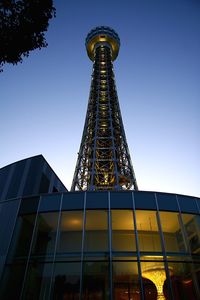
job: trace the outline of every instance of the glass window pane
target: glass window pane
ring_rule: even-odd
[[[133,219],[133,211],[131,210],[112,210],[111,214],[112,216],[112,247],[113,251],[136,251],[135,237]]]
[[[6,267],[2,277],[0,281],[0,299],[7,300],[16,299],[20,299],[21,290],[23,282],[26,264],[24,263],[20,264],[13,264]]]
[[[84,195],[86,195],[82,192],[72,192],[68,193],[64,193],[63,195],[62,206],[62,210],[83,210],[84,204]]]
[[[194,213],[198,213],[198,207],[196,201],[197,200],[193,197],[186,196],[180,195],[178,195],[178,201],[180,206],[180,210],[183,212],[189,213],[187,212]]]
[[[140,287],[138,277],[138,271],[137,262],[113,262],[113,299],[116,300],[122,300],[120,299],[127,300],[133,299],[137,300],[141,299],[140,296]]]
[[[159,209],[161,210],[174,211],[178,211],[178,206],[176,196],[175,194],[156,193],[158,204]]]
[[[167,212],[160,212],[160,216],[161,224],[165,242],[166,252],[185,252],[185,248],[186,249],[180,224],[179,213]]]
[[[91,299],[94,300],[105,300],[109,299],[109,276],[108,263],[106,262],[85,262],[83,266],[83,280],[82,295],[82,299],[85,300]]]
[[[144,261],[146,262],[141,262],[141,268],[143,285],[145,297],[145,299],[169,299],[168,293],[168,289],[166,281],[166,274],[164,264],[163,262],[148,262]]]
[[[156,211],[156,207],[155,194],[151,192],[145,192],[141,191],[137,192],[138,191],[134,192],[134,196],[135,206],[136,209],[155,209]]]
[[[83,216],[83,212],[81,211],[63,211],[61,217],[60,232],[60,236],[58,246],[58,250],[56,250],[60,253],[71,252],[81,252],[82,240],[82,232]]]
[[[199,269],[195,271],[190,263],[179,263],[169,262],[169,268],[171,277],[173,293],[176,300],[189,300],[187,299],[194,300],[199,299],[200,295],[197,294],[197,289],[196,291],[194,282],[198,279],[196,278],[198,275],[197,273]],[[198,286],[198,281],[197,284]]]
[[[23,195],[32,195],[38,192],[38,188],[37,188],[34,190],[38,177],[36,174],[41,174],[42,168],[42,158],[43,157],[40,156],[36,157],[30,158],[30,165],[26,179],[25,187],[24,188]]]
[[[111,192],[110,195],[110,202],[111,208],[115,209],[116,208],[120,208],[124,209],[125,208],[129,209],[133,209],[133,203],[132,192],[125,191],[119,192],[120,191],[116,192]]]
[[[73,300],[79,300],[80,288],[80,263],[78,262],[72,262],[67,263],[56,263],[55,268],[54,275],[54,279],[52,293],[53,299],[56,300],[66,299]]]
[[[31,214],[35,213],[36,214],[38,207],[39,201],[39,197],[29,197],[31,198],[27,197],[29,198],[22,198],[19,212],[20,215],[29,214]]]
[[[98,193],[94,192],[87,192],[86,195],[86,208],[94,209],[99,208],[104,208],[104,209],[108,208],[108,193],[106,192],[102,192]]]
[[[96,210],[89,210],[87,211],[86,212],[86,219],[85,232],[84,251],[107,251],[108,249],[108,230],[107,215],[107,211],[101,210],[102,211]]]
[[[55,211],[59,210],[61,198],[61,194],[49,194],[51,195],[46,195],[41,198],[39,209],[40,212],[49,211]]]
[[[193,254],[199,254],[200,256],[200,216],[196,215],[188,214],[182,214],[182,218],[187,236],[190,249]]]
[[[14,259],[27,259],[27,258],[29,251],[34,225],[36,215],[22,215],[24,216],[19,216],[16,224],[11,244],[9,252],[9,260]]]
[[[200,198],[196,198],[196,202],[198,209],[198,213],[200,213]]]
[[[31,254],[34,255],[42,255],[53,254],[55,249],[55,245],[56,235],[58,220],[58,213],[40,213],[42,214],[38,214],[35,233],[34,234],[34,239],[33,246]]]
[[[14,200],[16,201],[10,201],[0,204],[0,249],[1,247],[0,254],[2,256],[6,255],[7,249],[8,248],[13,229],[15,225],[15,220],[17,213],[19,205],[19,200]]]
[[[11,183],[10,183],[6,199],[17,197],[18,193],[18,192],[22,178],[23,173],[26,161],[27,160],[23,160],[23,161],[16,163],[15,166],[14,172],[12,176]]]
[[[26,277],[22,300],[28,300],[26,299],[36,300],[34,299],[41,300],[49,300],[50,286],[52,273],[52,269],[53,265],[51,264],[46,264],[38,263],[36,260],[30,264],[28,270]]]
[[[152,211],[138,210],[136,212],[136,220],[138,235],[139,243],[139,247],[140,251],[149,252],[161,252],[161,243],[156,216],[156,212]]]
[[[48,193],[50,182],[49,178],[43,173],[42,174],[39,188],[39,192],[37,193]]]
[[[3,197],[5,191],[3,190],[5,190],[7,181],[9,177],[9,173],[11,172],[11,168],[13,167],[9,166],[6,166],[8,167],[1,168],[0,171],[0,200],[5,200],[5,196]]]

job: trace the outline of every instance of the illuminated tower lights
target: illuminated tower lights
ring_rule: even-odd
[[[129,152],[120,110],[116,87],[112,62],[117,58],[120,46],[120,40],[117,33],[112,28],[101,26],[90,31],[86,39],[86,47],[89,58],[93,61],[93,69],[89,100],[83,134],[71,189],[72,191],[85,190],[97,191],[98,190],[129,190],[131,189],[138,190],[138,188]]]

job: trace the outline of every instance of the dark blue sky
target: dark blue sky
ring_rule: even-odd
[[[70,188],[82,134],[88,99],[92,68],[92,64],[85,51],[85,37],[92,28],[99,25],[105,25],[113,27],[119,34],[121,41],[121,47],[119,55],[114,64],[118,94],[129,147],[138,183],[141,190],[153,190],[186,194],[200,196],[199,184],[200,180],[199,170],[200,166],[199,150],[200,146],[199,138],[200,126],[199,116],[200,110],[200,0],[172,0],[76,1],[56,0],[55,4],[57,11],[57,17],[51,21],[49,29],[46,35],[49,47],[33,53],[18,66],[6,66],[4,72],[0,75],[1,97],[0,124],[1,133],[0,162],[0,167],[29,156],[42,153],[64,183]]]

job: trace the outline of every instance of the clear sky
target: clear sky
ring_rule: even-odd
[[[59,0],[54,1],[57,12],[56,18],[51,21],[49,29],[46,35],[49,46],[39,51],[35,51],[18,66],[6,66],[0,76],[0,167],[30,156],[42,154],[69,190],[70,189],[84,124],[91,80],[92,63],[87,56],[84,43],[87,34],[94,26],[105,25],[114,28],[120,36],[121,44],[119,55],[114,64],[117,88],[126,135],[138,184],[140,190],[171,192],[196,196],[200,197],[200,160],[199,156],[200,148],[200,21],[200,0],[132,0],[70,1]]]

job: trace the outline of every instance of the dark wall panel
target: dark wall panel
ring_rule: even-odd
[[[14,227],[20,201],[21,200],[16,200],[14,201],[6,202],[0,205],[0,278],[3,266],[5,262],[5,259],[8,249],[12,234]]]

